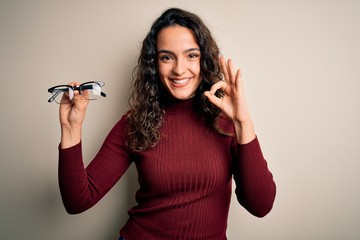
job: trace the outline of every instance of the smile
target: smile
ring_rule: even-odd
[[[185,78],[181,79],[170,79],[172,82],[178,85],[183,85],[187,84],[190,80],[190,78]]]

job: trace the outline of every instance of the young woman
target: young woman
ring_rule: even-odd
[[[80,213],[90,208],[96,203],[110,190],[132,163],[136,164],[140,187],[136,194],[137,205],[129,210],[129,219],[120,231],[121,239],[131,240],[138,239],[226,239],[226,230],[233,178],[236,184],[235,192],[239,203],[253,215],[263,217],[272,209],[276,190],[272,175],[262,154],[249,111],[244,96],[240,70],[235,70],[232,61],[220,56],[220,52],[210,32],[198,16],[180,9],[168,9],[153,24],[143,43],[137,66],[134,71],[133,87],[130,99],[130,109],[111,130],[98,153],[85,169],[82,158],[81,139],[82,124],[89,101],[79,91],[75,91],[72,101],[60,104],[61,140],[59,152],[59,181],[62,198],[66,209],[69,213]],[[71,83],[74,87],[80,83]]]

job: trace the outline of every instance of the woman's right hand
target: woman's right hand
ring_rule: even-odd
[[[74,95],[72,100],[68,99],[70,101],[64,101],[65,103],[60,104],[59,110],[59,114],[61,127],[61,148],[67,148],[73,146],[77,144],[81,141],[81,134],[82,124],[84,120],[86,111],[89,101],[85,98],[77,91],[74,91]],[[68,84],[75,87],[81,85],[77,82],[72,82]],[[64,94],[62,98],[68,98],[68,94]]]

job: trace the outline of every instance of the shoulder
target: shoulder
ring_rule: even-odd
[[[126,145],[128,145],[126,143],[128,139],[128,126],[127,113],[123,115],[122,115],[120,119],[117,121],[108,134],[104,144],[109,144],[112,146],[116,146],[116,148],[120,148],[124,149],[129,152],[131,152],[130,151]]]
[[[129,111],[127,112],[121,116],[119,120],[116,123],[114,127],[114,128],[121,129],[126,129],[128,124]]]
[[[124,114],[117,120],[117,121],[113,126],[109,133],[109,136],[119,138],[117,137],[126,138],[126,134],[128,127],[128,112]]]

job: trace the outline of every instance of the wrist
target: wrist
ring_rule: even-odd
[[[251,142],[256,136],[253,122],[250,120],[246,121],[234,121],[235,128],[236,132],[237,139],[239,144],[245,144]]]
[[[71,147],[76,145],[81,142],[81,137],[82,127],[80,126],[62,126],[61,129],[61,141],[60,146],[62,149]]]

